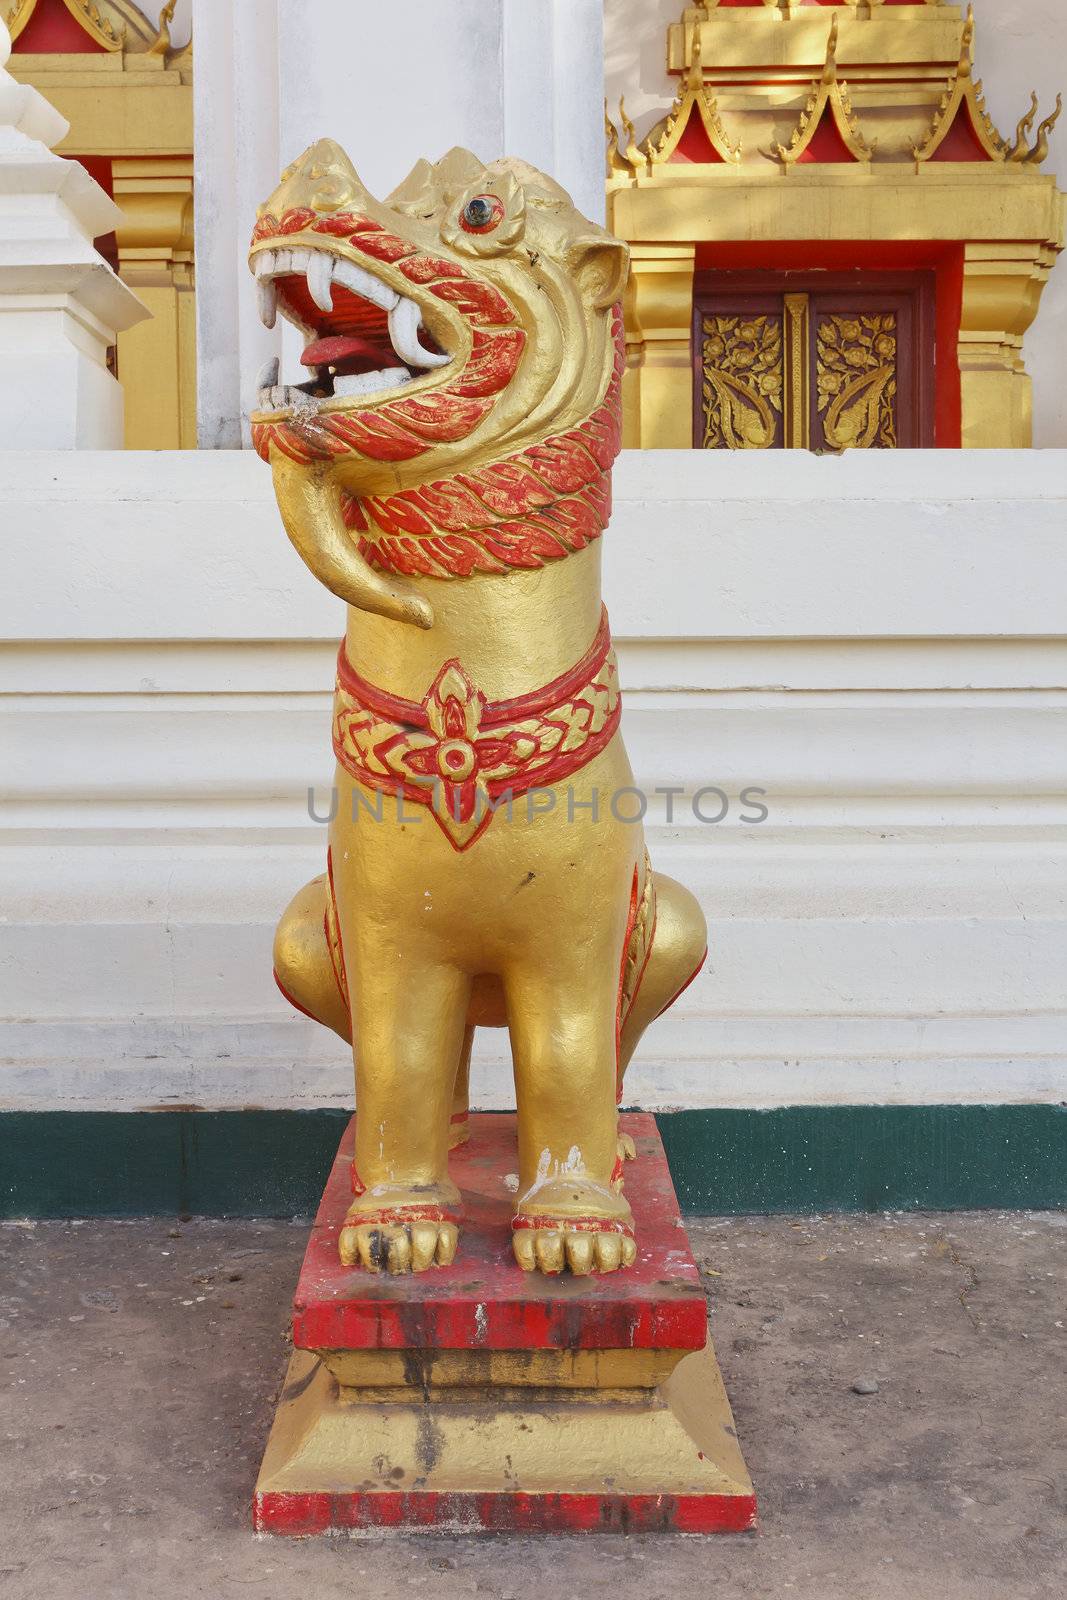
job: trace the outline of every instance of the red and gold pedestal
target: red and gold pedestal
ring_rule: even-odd
[[[352,1124],[341,1144],[308,1245],[294,1304],[294,1351],[257,1484],[252,1515],[257,1532],[298,1535],[371,1529],[477,1531],[673,1530],[695,1534],[753,1528],[757,1506],[708,1334],[705,1302],[653,1117],[641,1113],[621,1118],[638,1151],[627,1167],[626,1191],[634,1213],[640,1254],[634,1268],[601,1277],[525,1275],[511,1256],[510,1219],[514,1203],[515,1118],[507,1113],[472,1117],[472,1140],[452,1156],[452,1175],[462,1191],[466,1218],[455,1264],[412,1276],[384,1277],[341,1266],[336,1240],[351,1194]]]

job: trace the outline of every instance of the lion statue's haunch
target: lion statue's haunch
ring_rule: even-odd
[[[616,798],[633,783],[620,733],[617,670],[600,593],[600,536],[610,516],[610,467],[619,448],[625,246],[580,216],[556,183],[518,160],[484,164],[462,149],[417,167],[385,203],[373,199],[338,146],[322,140],[292,166],[258,217],[250,257],[265,321],[282,314],[306,338],[304,382],[281,383],[276,362],[262,372],[253,441],[271,467],[285,529],[310,570],[351,608],[339,659],[333,733],[339,788],[326,874],[299,891],[276,936],[277,981],[293,1003],[353,1043],[358,1107],[353,1202],[339,1241],[343,1261],[372,1270],[415,1271],[453,1260],[462,1223],[460,1196],[448,1177],[448,1149],[467,1136],[467,1076],[475,1026],[509,1027],[518,1109],[519,1173],[512,1246],[523,1269],[583,1273],[624,1268],[637,1256],[616,1114],[624,1070],[643,1031],[699,970],[707,943],[703,916],[690,893],[650,868],[640,827]]]

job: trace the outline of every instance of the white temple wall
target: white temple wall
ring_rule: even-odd
[[[976,0],[976,64],[994,123],[1006,137],[1014,134],[1018,119],[1028,107],[1031,89],[1038,92],[1043,117],[1053,110],[1058,92],[1067,93],[1067,7],[1059,0]],[[604,0],[606,100],[616,121],[621,94],[640,138],[666,112],[675,96],[678,80],[665,71],[665,36],[668,23],[681,16],[682,0]],[[1067,447],[1067,387],[1062,380],[1067,364],[1067,263],[1061,259],[1044,291],[1038,315],[1025,340],[1025,359],[1034,387],[1034,445],[1039,448]],[[1044,170],[1060,173],[1062,187],[1067,174],[1066,114],[1051,136],[1051,154]]]
[[[819,1103],[1067,1101],[1067,788],[1065,452],[722,456],[649,452],[619,459],[614,522],[604,541],[605,583],[625,688],[624,731],[642,788],[719,786],[731,804],[722,823],[699,822],[683,797],[669,826],[663,796],[652,796],[648,841],[656,864],[700,893],[712,931],[712,962],[671,1013],[646,1036],[626,1092],[650,1107]],[[267,471],[251,452],[8,455],[0,485],[0,526],[15,528],[30,558],[11,567],[2,621],[0,875],[0,1107],[344,1105],[352,1094],[349,1054],[337,1039],[291,1012],[270,981],[271,930],[291,893],[324,865],[325,829],[307,816],[308,785],[328,804],[330,688],[343,608],[305,571],[280,529]],[[507,1101],[506,1038],[482,1033],[475,1087],[481,1105]],[[742,822],[741,790],[763,788],[766,821]],[[723,802],[709,793],[700,808],[713,817]]]

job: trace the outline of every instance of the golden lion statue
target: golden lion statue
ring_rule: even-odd
[[[706,949],[705,919],[690,892],[650,868],[640,827],[614,798],[634,784],[621,737],[617,671],[601,597],[600,536],[610,517],[610,468],[619,448],[625,246],[582,217],[555,182],[518,160],[485,165],[464,149],[418,165],[385,203],[372,198],[337,145],[322,140],[291,166],[258,217],[249,258],[266,322],[281,314],[304,334],[306,383],[279,385],[276,361],[262,372],[252,438],[269,463],[286,532],[313,574],[351,608],[339,659],[333,730],[339,788],[326,874],[299,891],[276,935],[277,981],[293,1004],[353,1043],[358,1107],[352,1202],[338,1245],[344,1263],[402,1273],[452,1261],[462,1220],[459,1192],[448,1176],[448,1149],[466,1137],[468,1065],[475,1026],[509,1027],[517,1098],[519,1184],[513,1223],[514,1254],[524,1270],[613,1271],[636,1260],[633,1217],[622,1192],[623,1150],[616,1127],[623,1072],[642,1033],[698,972]]]

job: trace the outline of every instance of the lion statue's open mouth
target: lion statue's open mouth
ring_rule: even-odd
[[[263,368],[258,385],[259,406],[265,410],[305,405],[333,397],[371,397],[380,392],[407,388],[427,371],[448,364],[451,356],[437,348],[425,327],[420,304],[337,251],[322,245],[311,248],[263,248],[254,257],[261,319],[272,328],[280,308],[284,317],[309,337],[301,358],[312,377],[291,387],[278,384],[278,360]]]

